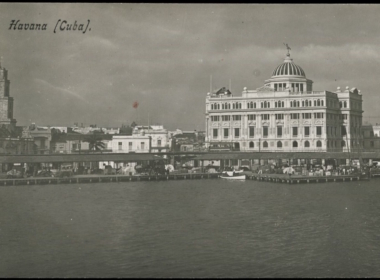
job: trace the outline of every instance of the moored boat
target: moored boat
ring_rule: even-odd
[[[224,179],[237,180],[244,180],[246,179],[246,175],[245,174],[241,174],[241,172],[227,171],[226,171],[221,174],[223,175],[220,175],[220,178]]]

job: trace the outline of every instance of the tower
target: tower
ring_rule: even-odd
[[[7,77],[8,72],[2,65],[2,57],[0,60],[0,126],[5,125],[10,131],[14,130],[16,124],[16,120],[14,119],[13,118],[13,98],[9,96],[10,82]]]

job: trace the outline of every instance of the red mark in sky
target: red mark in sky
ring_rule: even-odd
[[[139,104],[136,100],[133,104],[133,108],[137,108]]]

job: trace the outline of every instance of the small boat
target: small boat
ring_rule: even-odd
[[[223,175],[220,175],[220,178],[225,179],[240,180],[244,180],[246,179],[246,175],[244,174],[240,174],[241,172],[226,171],[221,174]]]

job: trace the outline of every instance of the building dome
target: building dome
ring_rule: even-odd
[[[282,64],[281,64],[273,71],[272,76],[272,77],[279,76],[299,76],[306,77],[304,70],[299,66],[293,63],[293,58],[292,60],[288,54],[287,56]]]

